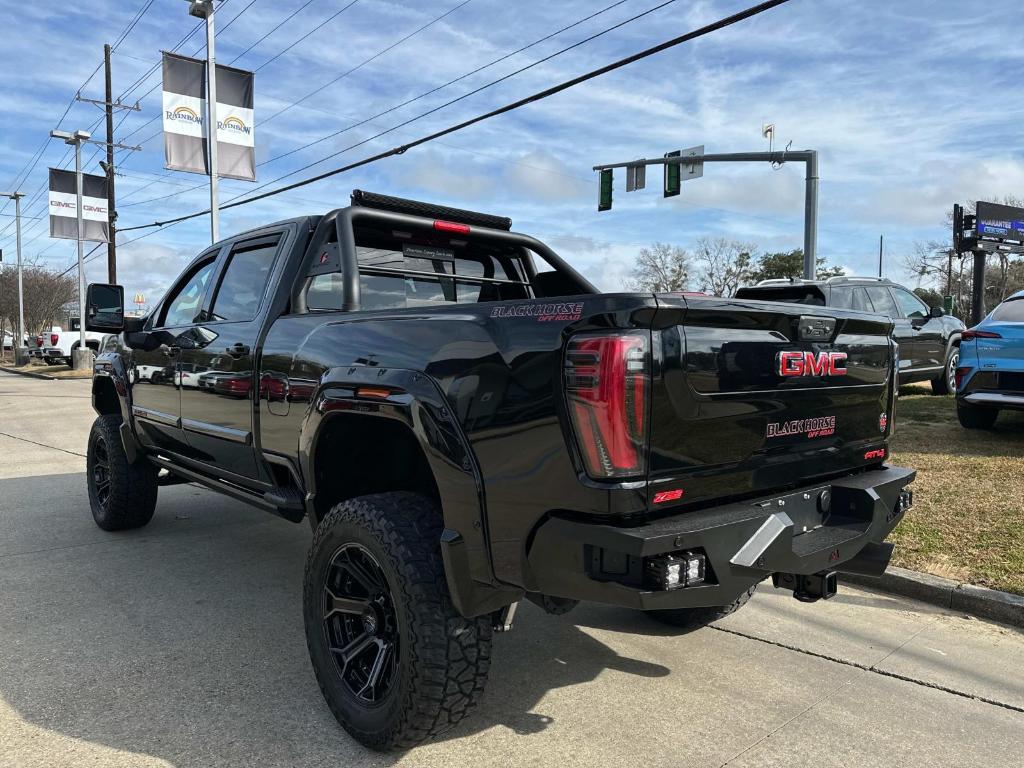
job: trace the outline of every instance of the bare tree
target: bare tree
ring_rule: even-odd
[[[677,246],[657,242],[648,247],[642,248],[638,254],[637,263],[633,269],[629,286],[632,290],[656,292],[681,291],[687,288],[689,280],[690,256],[686,250]]]
[[[697,266],[697,279],[700,286],[700,290],[718,296],[732,296],[740,286],[750,281],[754,270],[753,255],[756,249],[756,245],[719,238],[709,238],[705,237],[698,240],[695,252],[695,259]]]
[[[63,275],[53,270],[31,263],[23,266],[23,290],[26,333],[33,335],[47,329],[59,315],[62,306],[77,297],[77,281],[73,274]],[[16,328],[18,316],[17,270],[7,269],[0,273],[0,316],[5,327]]]

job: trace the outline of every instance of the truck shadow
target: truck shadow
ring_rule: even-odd
[[[51,764],[47,755],[67,754],[71,763],[125,759],[127,752],[162,759],[175,766],[391,765],[399,758],[365,751],[337,725],[323,701],[308,661],[302,624],[301,597],[302,573],[310,537],[308,525],[294,526],[189,486],[163,488],[155,519],[145,530],[106,535],[94,528],[84,497],[81,473],[45,477],[57,505],[15,504],[0,513],[13,536],[0,551],[0,731],[11,735],[14,754],[39,754],[34,763]],[[501,726],[523,735],[541,732],[553,722],[543,711],[542,698],[554,689],[591,683],[607,670],[643,677],[661,677],[671,673],[665,666],[625,657],[574,623],[574,616],[548,617],[531,604],[523,604],[513,634],[496,636],[490,685],[479,706],[448,738],[454,739]],[[23,499],[44,477],[0,481],[0,499]]]

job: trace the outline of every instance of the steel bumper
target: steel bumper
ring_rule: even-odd
[[[538,527],[528,553],[528,590],[561,597],[643,609],[728,605],[751,586],[773,573],[812,574],[824,571],[854,572],[881,576],[893,548],[882,541],[899,522],[913,498],[905,489],[917,473],[906,468],[886,467],[777,495],[687,512],[634,527],[579,520],[556,514]],[[707,563],[705,583],[665,591],[645,582],[646,563],[660,555],[701,552]]]

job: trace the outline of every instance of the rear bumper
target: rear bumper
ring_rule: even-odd
[[[904,516],[909,496],[903,493],[917,472],[896,466],[879,469],[782,494],[681,514],[632,528],[553,515],[538,528],[529,551],[530,591],[556,596],[648,610],[653,609],[728,605],[753,585],[774,573],[803,574],[845,570],[880,575],[892,550],[888,545],[878,546]],[[682,552],[699,553],[705,556],[707,580],[701,584],[664,591],[649,582],[646,565],[660,556]]]
[[[1005,393],[986,391],[973,391],[958,397],[958,401],[971,405],[991,406],[1003,409],[1009,409],[1024,410],[1024,393],[1018,392],[1011,392]]]

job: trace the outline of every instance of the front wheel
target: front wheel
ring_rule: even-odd
[[[959,348],[954,346],[949,351],[942,374],[931,381],[932,393],[936,395],[947,395],[956,391],[956,371],[959,364],[960,357]]]
[[[689,630],[693,630],[706,626],[735,612],[744,606],[750,600],[757,588],[756,583],[731,603],[724,606],[689,608],[651,610],[646,613],[656,620],[666,625]]]
[[[318,525],[307,561],[304,584],[304,615],[307,643],[317,680],[335,718],[352,736],[367,747],[380,750],[412,747],[451,728],[469,712],[482,692],[489,671],[492,628],[488,617],[465,619],[454,608],[448,591],[440,549],[441,513],[431,501],[413,493],[397,492],[364,496],[338,503]]]
[[[142,527],[150,521],[154,513],[158,490],[158,468],[143,459],[133,464],[128,461],[120,436],[121,417],[115,414],[101,415],[94,421],[90,434],[87,453],[87,476],[90,505],[95,522],[102,530],[113,531]]]

